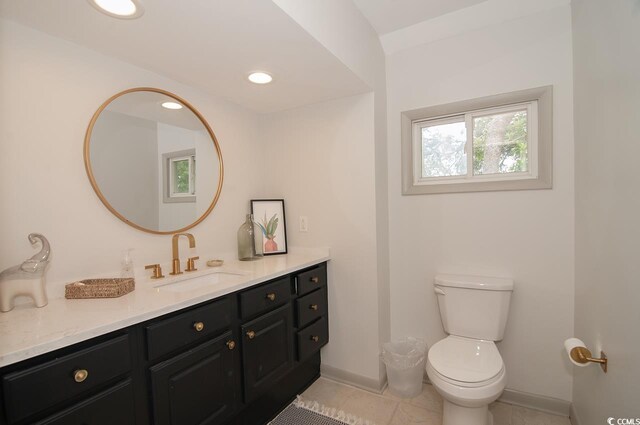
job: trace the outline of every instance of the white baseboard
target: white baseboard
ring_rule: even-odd
[[[572,404],[568,401],[548,397],[509,389],[505,389],[498,401],[562,416],[569,416],[573,425],[579,425]],[[321,364],[321,375],[329,379],[375,393],[381,394],[387,386],[386,378],[381,383],[377,380],[359,375],[329,366]],[[425,374],[424,382],[430,384]]]
[[[517,391],[515,390],[505,389],[498,401],[529,408],[553,414],[565,416],[569,416],[570,414],[571,403],[567,401],[534,394]]]
[[[571,403],[569,418],[572,425],[580,425],[580,422],[575,409],[575,405]]]
[[[346,371],[322,364],[321,365],[321,375],[329,379],[365,390],[379,394],[383,392],[386,387],[386,380],[380,382],[375,379],[362,376]]]

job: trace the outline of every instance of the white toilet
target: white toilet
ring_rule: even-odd
[[[437,275],[434,285],[444,329],[449,336],[433,345],[429,351],[426,369],[430,381],[444,399],[443,418],[443,425],[490,425],[494,422],[487,406],[500,396],[506,385],[506,372],[503,361],[494,342],[502,340],[507,319],[513,286],[512,279],[474,276],[452,275]]]

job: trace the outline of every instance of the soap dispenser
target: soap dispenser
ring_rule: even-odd
[[[133,251],[133,247],[122,251],[121,270],[121,278],[134,278],[134,268],[133,261],[131,255],[131,251]]]

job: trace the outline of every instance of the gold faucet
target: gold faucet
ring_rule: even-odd
[[[186,236],[189,241],[189,247],[194,249],[196,245],[194,236],[189,233],[179,233],[172,236],[172,255],[173,253],[172,270],[171,275],[177,275],[182,274],[180,267],[180,262],[178,241],[180,236]]]

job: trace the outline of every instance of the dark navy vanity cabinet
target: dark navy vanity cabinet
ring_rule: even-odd
[[[318,265],[173,313],[0,369],[1,384],[0,425],[50,424],[54,425],[261,425],[267,422],[318,377],[320,372],[320,348],[328,342],[327,276],[325,262]]]

